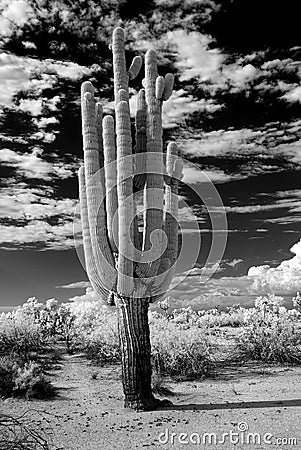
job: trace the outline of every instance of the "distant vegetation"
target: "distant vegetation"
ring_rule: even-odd
[[[177,379],[209,376],[217,363],[235,358],[257,360],[270,363],[301,364],[301,298],[299,292],[293,300],[293,309],[289,310],[282,305],[282,298],[272,295],[257,298],[254,308],[246,309],[236,304],[225,311],[214,308],[207,311],[195,311],[191,308],[172,309],[167,299],[159,304],[160,312],[150,311],[150,323],[154,374],[158,377],[171,376]],[[61,305],[54,299],[50,299],[44,304],[31,297],[27,302],[13,311],[0,315],[0,397],[14,396],[37,397],[47,397],[54,393],[52,384],[47,378],[48,353],[51,347],[65,347],[65,351],[70,353],[76,351],[84,352],[96,365],[118,364],[120,360],[118,337],[117,317],[114,309],[106,306],[95,300],[77,301]]]

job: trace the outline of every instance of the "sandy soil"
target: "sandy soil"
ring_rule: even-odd
[[[196,448],[217,449],[301,449],[301,396],[300,392],[301,368],[272,367],[256,364],[224,367],[218,370],[215,378],[202,381],[167,383],[174,394],[171,398],[175,406],[151,412],[140,413],[124,410],[119,367],[93,368],[82,355],[63,356],[57,368],[51,371],[51,379],[58,389],[59,397],[45,401],[10,399],[0,401],[0,412],[18,415],[30,408],[49,412],[55,443],[59,448],[67,450],[83,450],[144,449],[158,447],[164,449]],[[38,423],[41,429],[49,427],[43,418]],[[92,379],[91,374],[97,370],[98,375],[96,380]],[[224,436],[224,444],[222,434],[231,432],[236,434]],[[214,435],[204,437],[204,433],[213,433]],[[32,418],[37,416],[32,412]],[[285,441],[291,439],[297,441]]]

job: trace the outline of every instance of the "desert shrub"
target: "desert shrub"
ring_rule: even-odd
[[[197,312],[195,311],[190,307],[184,307],[182,308],[173,310],[172,313],[165,317],[168,319],[168,320],[183,326],[183,328],[188,328],[192,326],[197,326],[198,320],[199,320],[199,316]]]
[[[14,382],[16,371],[17,368],[16,363],[12,358],[6,357],[0,357],[0,397],[7,397],[11,396],[12,393],[14,388]]]
[[[100,327],[96,329],[88,335],[87,335],[82,343],[83,349],[85,351],[87,358],[91,359],[96,362],[100,364],[117,364],[120,360],[120,351],[118,337],[117,332],[116,335],[110,326],[105,328]]]
[[[272,295],[265,297],[257,297],[255,304],[255,308],[248,310],[248,316],[246,325],[238,336],[237,343],[238,350],[246,357],[267,362],[294,363],[301,363],[301,334],[298,325],[297,315],[288,310],[281,305],[282,298]]]
[[[205,336],[204,329],[198,328],[193,326],[187,327],[169,320],[161,315],[152,313],[150,316],[150,324],[152,351],[152,357],[154,370],[161,374],[182,377],[202,377],[208,375],[213,364],[209,339]]]
[[[52,383],[46,379],[41,367],[36,363],[32,361],[28,362],[25,362],[21,360],[17,360],[12,356],[0,357],[0,396],[5,398],[8,397],[13,396],[29,398],[43,398],[48,397],[54,394],[54,389]]]
[[[53,319],[55,330],[55,335],[60,337],[65,343],[67,352],[71,353],[76,343],[75,320],[75,316],[70,309],[70,305],[66,304],[61,304],[55,312],[54,321]]]
[[[25,363],[23,367],[18,367],[16,372],[15,381],[14,392],[16,396],[24,396],[27,398],[44,398],[54,396],[55,390],[51,382],[47,380],[40,366],[36,363],[32,361],[28,363]]]
[[[72,345],[75,341],[74,324],[75,317],[70,309],[69,304],[59,304],[57,300],[53,299],[46,300],[46,304],[39,303],[35,297],[31,297],[24,304],[12,312],[6,314],[2,314],[0,320],[0,353],[4,354],[8,351],[12,351],[19,354],[27,355],[31,352],[36,352],[40,351],[48,345],[53,343],[59,339],[65,342],[67,351],[71,351]]]
[[[173,310],[171,313],[167,314],[168,304],[166,301],[159,304],[160,308],[164,311],[164,316],[169,320],[176,323],[184,325],[188,328],[192,326],[203,328],[226,327],[226,326],[235,327],[245,326],[246,320],[246,314],[247,310],[238,305],[229,306],[225,312],[217,307],[215,307],[209,310],[202,310],[196,311],[189,307],[182,308]]]
[[[152,350],[152,360],[156,373],[178,376],[203,376],[207,374],[212,364],[209,341],[205,336],[204,329],[197,324],[199,317],[197,313],[189,308],[183,309],[170,316],[154,312],[150,312],[150,323]],[[77,347],[86,353],[87,357],[100,364],[112,364],[120,362],[120,353],[117,316],[116,311],[96,301],[71,303],[71,311],[75,316],[74,327],[77,338]]]
[[[45,342],[43,334],[36,320],[32,316],[24,314],[21,308],[18,308],[15,312],[7,314],[5,320],[0,323],[0,354],[4,354],[12,352],[26,356],[31,352],[40,350],[43,346]]]
[[[247,310],[238,305],[234,305],[230,307],[227,307],[227,311],[222,311],[217,308],[213,308],[209,310],[205,311],[198,311],[199,318],[197,322],[200,326],[204,326],[208,328],[221,327],[240,327],[245,325],[246,321],[247,314]]]
[[[85,352],[87,357],[98,363],[103,364],[107,363],[114,364],[120,361],[120,354],[118,333],[117,316],[116,311],[109,308],[98,301],[93,300],[85,302],[76,302],[70,305],[71,312],[74,316],[74,335],[77,348]]]

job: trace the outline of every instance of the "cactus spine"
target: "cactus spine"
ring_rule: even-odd
[[[115,124],[112,116],[102,117],[102,107],[95,101],[93,85],[89,82],[83,83],[81,93],[84,164],[79,171],[79,186],[84,249],[87,273],[94,289],[100,296],[114,299],[118,312],[125,405],[135,409],[150,409],[159,405],[151,391],[151,371],[150,356],[151,352],[148,321],[148,303],[161,296],[170,284],[178,251],[177,204],[178,180],[181,176],[181,165],[177,159],[177,149],[175,144],[168,144],[165,170],[163,162],[162,121],[162,104],[172,93],[173,75],[158,76],[156,54],[152,49],[146,53],[144,89],[138,92],[135,122],[135,142],[133,146],[129,102],[129,81],[137,76],[142,65],[142,57],[136,57],[127,71],[124,47],[124,31],[117,27],[113,33],[113,56],[115,111]],[[134,193],[144,190],[144,215],[143,234],[139,232],[135,198]],[[165,249],[163,231],[166,235],[167,243]],[[113,229],[113,224],[118,225],[118,230]]]

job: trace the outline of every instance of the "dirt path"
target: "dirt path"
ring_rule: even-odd
[[[213,380],[168,384],[174,393],[172,400],[176,406],[163,410],[152,412],[137,413],[124,410],[119,367],[93,368],[82,355],[68,356],[64,355],[58,369],[51,372],[51,380],[59,390],[59,397],[53,400],[43,401],[30,401],[11,399],[0,401],[0,411],[17,415],[30,408],[51,412],[51,426],[54,432],[56,446],[65,450],[85,450],[144,449],[158,447],[164,449],[192,449],[196,448],[221,449],[301,449],[301,368],[272,368],[251,364],[242,368],[236,367],[225,369]],[[96,371],[98,375],[96,380],[90,376]],[[222,443],[224,433],[238,433],[231,436],[225,435]],[[46,426],[42,419],[39,424],[41,428]],[[212,432],[211,436],[203,435]],[[180,432],[188,435],[180,436]]]

